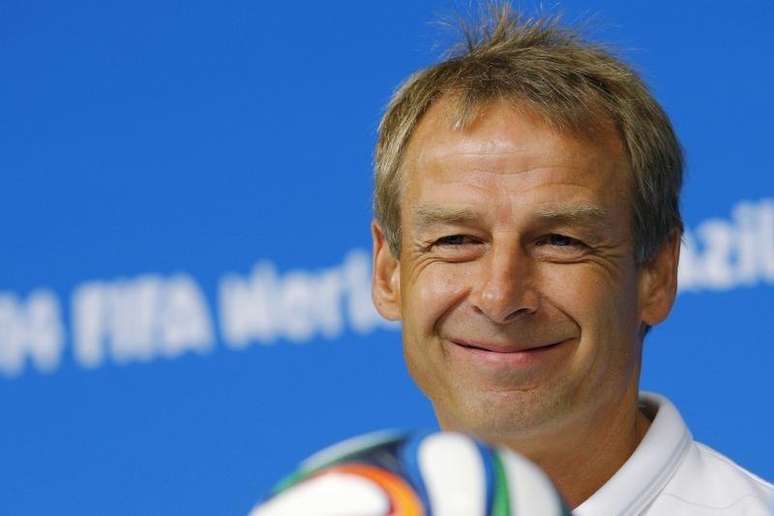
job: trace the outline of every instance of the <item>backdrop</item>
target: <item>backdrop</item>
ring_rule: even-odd
[[[0,3],[0,424],[0,514],[244,514],[274,482],[310,452],[348,436],[384,427],[434,427],[432,408],[412,384],[402,364],[399,331],[376,317],[369,300],[369,233],[372,147],[379,118],[392,90],[409,73],[434,61],[452,36],[432,22],[455,11],[451,2],[391,2],[109,1],[28,2],[4,0]],[[774,4],[767,0],[708,6],[705,2],[565,0],[547,6],[571,21],[591,17],[592,37],[613,43],[643,74],[672,117],[688,155],[688,176],[683,205],[687,227],[679,297],[671,319],[648,336],[642,384],[673,399],[697,437],[769,480],[774,477],[772,433],[772,285],[774,281],[774,163],[771,140]]]

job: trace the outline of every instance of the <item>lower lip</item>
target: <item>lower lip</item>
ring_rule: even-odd
[[[537,366],[549,362],[563,352],[567,347],[569,340],[565,340],[555,344],[522,351],[508,352],[501,352],[491,351],[479,348],[468,347],[451,341],[451,347],[452,353],[459,356],[464,359],[476,362],[486,366],[496,367],[525,368]]]

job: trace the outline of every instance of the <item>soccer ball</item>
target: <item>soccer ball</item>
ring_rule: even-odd
[[[519,516],[570,515],[569,510],[547,476],[535,465],[526,459],[504,448],[490,447],[462,434],[446,432],[413,432],[384,431],[353,438],[319,452],[302,463],[298,471],[281,482],[264,502],[253,509],[249,516]]]

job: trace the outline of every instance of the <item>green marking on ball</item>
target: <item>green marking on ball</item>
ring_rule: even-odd
[[[494,490],[495,488],[491,516],[511,516],[510,507],[510,497],[508,483],[506,473],[503,465],[497,452],[493,450],[492,455],[495,473]]]
[[[272,497],[273,496],[289,488],[298,483],[299,483],[311,474],[311,472],[305,471],[297,471],[287,476],[275,485],[271,492]]]

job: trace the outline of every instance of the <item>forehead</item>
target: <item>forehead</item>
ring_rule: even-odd
[[[464,183],[469,189],[483,189],[492,192],[541,190],[553,195],[579,188],[617,197],[618,201],[629,196],[630,175],[626,154],[620,139],[612,124],[598,124],[583,135],[560,132],[549,125],[543,116],[510,102],[498,101],[482,106],[470,123],[462,127],[458,124],[457,107],[452,99],[445,98],[433,104],[415,129],[404,157],[403,191],[411,198],[432,188],[435,198],[443,197],[444,185],[455,185],[458,192]]]

